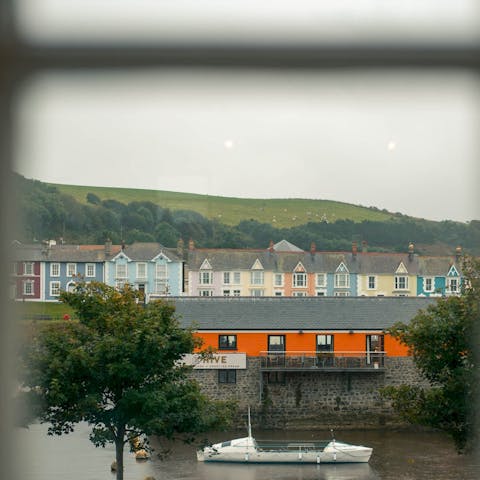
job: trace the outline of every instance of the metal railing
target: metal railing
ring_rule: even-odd
[[[306,351],[260,351],[261,367],[264,370],[335,370],[383,370],[385,365],[386,351],[336,351],[328,352]]]

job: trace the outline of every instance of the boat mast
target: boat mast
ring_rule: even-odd
[[[252,438],[251,424],[250,407],[249,405],[248,407],[248,437]]]

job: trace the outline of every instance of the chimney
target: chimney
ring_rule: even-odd
[[[411,261],[413,259],[414,253],[414,244],[411,242],[410,241],[408,248],[408,252],[409,260]]]
[[[311,242],[310,248],[310,252],[312,256],[314,256],[316,252],[316,244],[313,242]]]
[[[357,255],[358,249],[357,247],[357,243],[358,242],[354,241],[352,243],[352,254],[355,258]]]
[[[459,262],[462,255],[462,248],[461,246],[457,246],[455,250],[456,261]]]
[[[107,256],[111,255],[111,252],[112,242],[108,237],[105,242],[105,253]]]
[[[126,241],[122,240],[121,245],[121,250],[124,251],[126,246],[125,243],[125,242]]]
[[[273,253],[274,251],[274,244],[273,240],[270,240],[269,247],[268,249],[270,253]]]
[[[177,254],[178,256],[183,258],[184,252],[184,242],[182,238],[180,238],[177,242]]]
[[[188,247],[190,251],[191,249],[191,251],[195,249],[195,245],[193,239],[190,239],[189,242]]]
[[[368,246],[366,241],[364,239],[362,242],[362,253],[367,253],[368,250]]]

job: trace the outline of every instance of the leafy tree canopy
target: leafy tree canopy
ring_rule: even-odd
[[[61,300],[75,309],[79,318],[78,322],[66,321],[60,324],[44,327],[26,347],[22,355],[24,384],[41,422],[50,422],[49,434],[70,433],[78,422],[88,422],[92,427],[90,439],[98,447],[112,442],[116,445],[117,479],[123,479],[123,456],[124,444],[141,435],[155,435],[176,438],[227,425],[233,405],[223,402],[211,402],[201,394],[198,384],[189,378],[189,368],[179,362],[185,353],[190,353],[200,344],[191,331],[179,327],[171,303],[155,302],[143,306],[139,293],[128,286],[118,291],[104,284],[92,282],[88,284],[80,282],[73,293],[62,292]]]
[[[389,331],[392,335],[408,346],[415,362],[420,371],[431,384],[431,388],[422,388],[418,386],[403,385],[399,387],[388,387],[382,392],[393,401],[393,406],[403,418],[412,423],[438,428],[451,435],[459,451],[470,451],[474,446],[477,438],[475,407],[478,401],[478,331],[480,294],[479,283],[480,263],[472,259],[465,260],[464,271],[468,279],[460,297],[440,298],[437,303],[420,312],[409,324],[398,323]]]

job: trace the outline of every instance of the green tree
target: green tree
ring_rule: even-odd
[[[403,385],[399,387],[388,387],[383,390],[383,394],[392,401],[393,406],[402,417],[411,423],[434,427],[445,431],[452,437],[459,452],[468,451],[474,448],[477,437],[475,406],[478,400],[478,335],[480,290],[479,289],[479,262],[469,258],[464,264],[464,273],[467,279],[461,295],[457,297],[441,298],[437,303],[418,313],[409,324],[398,323],[389,331],[392,335],[408,346],[415,362],[420,371],[431,384],[431,388],[423,388],[419,386]]]
[[[78,422],[87,421],[92,427],[90,439],[97,447],[114,442],[116,450],[117,480],[123,479],[123,460],[124,444],[141,435],[157,435],[169,438],[177,438],[213,428],[218,428],[228,420],[232,404],[211,402],[201,394],[198,384],[188,377],[189,368],[178,362],[184,354],[192,352],[199,344],[192,331],[181,328],[174,314],[174,308],[170,303],[156,302],[143,306],[139,293],[127,286],[121,292],[101,283],[79,283],[75,291],[62,293],[61,300],[75,309],[79,322],[68,321],[43,328],[27,346],[23,356],[24,384],[42,422],[50,422],[49,434],[71,433]]]

